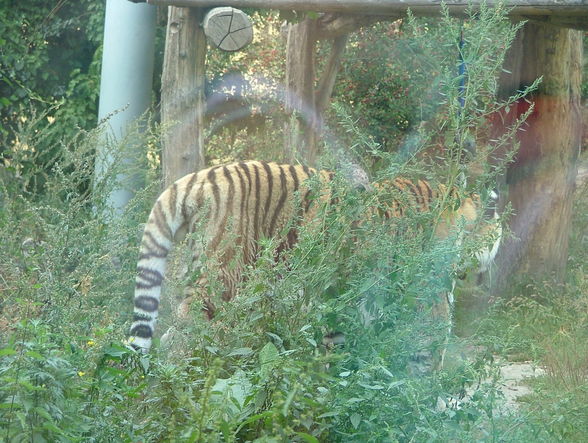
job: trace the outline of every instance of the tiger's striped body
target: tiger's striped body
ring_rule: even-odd
[[[447,188],[443,183],[433,188],[430,183],[424,180],[409,180],[405,178],[397,178],[374,185],[378,192],[378,210],[381,216],[386,219],[399,218],[411,212],[428,212],[434,209],[437,205],[443,209],[435,226],[435,236],[439,239],[446,239],[458,225],[462,225],[461,237],[466,233],[474,233],[477,237],[484,236],[491,237],[491,245],[474,252],[479,262],[478,273],[486,272],[496,255],[502,235],[502,227],[498,221],[499,217],[495,207],[498,197],[496,191],[491,191],[489,195],[490,205],[482,215],[483,204],[479,195],[475,194],[460,196],[455,188]]]
[[[173,245],[198,229],[203,230],[205,249],[190,244],[194,254],[192,265],[198,261],[201,253],[214,257],[218,264],[214,270],[226,290],[221,296],[226,302],[234,296],[245,267],[257,259],[260,240],[264,238],[277,238],[278,251],[292,247],[297,242],[297,230],[292,221],[307,223],[315,217],[319,206],[310,196],[310,190],[305,181],[315,175],[323,185],[332,180],[332,174],[325,171],[318,172],[307,167],[250,161],[209,168],[181,178],[164,191],[153,206],[141,242],[137,271],[134,305],[134,320],[131,327],[129,343],[134,347],[146,351],[150,348],[156,322],[168,255]],[[404,215],[407,205],[416,205],[418,211],[428,211],[443,195],[443,187],[433,190],[426,181],[413,182],[403,179],[397,179],[379,186],[393,190],[393,197],[382,202],[387,209],[381,214],[386,218]],[[450,230],[461,218],[473,223],[477,217],[477,207],[471,197],[462,200],[456,211],[443,212],[436,231],[438,236],[447,236]],[[180,306],[180,314],[185,314],[192,299],[201,299],[210,318],[215,308],[207,293],[207,279],[203,275],[188,290],[190,294]],[[320,201],[329,201],[328,186],[322,186]],[[408,197],[407,201],[399,197],[402,193]]]
[[[315,216],[317,205],[312,203],[308,186],[304,182],[317,173],[321,182],[331,181],[331,174],[302,166],[250,161],[212,167],[183,177],[166,189],[156,201],[146,224],[140,248],[136,280],[134,317],[129,340],[132,346],[145,351],[149,350],[156,322],[168,255],[174,243],[180,241],[199,227],[203,228],[206,245],[206,254],[214,254],[218,262],[218,276],[225,288],[222,298],[227,301],[233,297],[245,266],[255,261],[261,239],[278,237],[297,216],[306,221]],[[214,306],[206,294],[206,278],[202,277],[195,284],[195,295],[202,297],[209,317],[213,314]],[[297,231],[293,227],[279,241],[278,250],[291,247],[297,241]],[[191,298],[187,298],[180,308],[181,313],[187,311]],[[194,262],[198,260],[200,251],[195,248]]]

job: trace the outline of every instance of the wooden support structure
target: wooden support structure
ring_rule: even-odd
[[[516,237],[502,248],[494,275],[502,275],[499,291],[512,274],[542,278],[552,275],[561,278],[567,258],[567,239],[571,216],[571,199],[576,171],[576,161],[580,137],[580,84],[582,53],[580,32],[564,28],[588,30],[588,0],[446,0],[444,4],[452,15],[465,15],[484,5],[506,8],[512,20],[529,20],[513,45],[506,68],[512,73],[509,78],[503,78],[503,92],[507,97],[543,75],[543,83],[532,98],[536,107],[520,140],[521,150],[516,162],[508,171],[510,198],[515,214],[510,223]],[[348,33],[356,26],[358,15],[367,22],[385,17],[401,17],[410,9],[414,15],[438,15],[442,7],[439,0],[130,0],[158,5],[166,5],[192,19],[179,29],[171,11],[163,83],[164,118],[170,122],[177,118],[197,128],[180,128],[180,134],[167,143],[176,153],[167,155],[164,143],[164,162],[177,162],[176,168],[183,173],[203,167],[202,163],[188,161],[195,145],[198,155],[202,160],[201,122],[204,55],[205,44],[200,25],[202,11],[212,7],[256,8],[325,12],[330,21],[351,19]],[[295,113],[303,107],[296,100],[305,99],[316,108],[322,108],[326,101],[321,93],[313,94],[313,72],[298,71],[297,88],[291,88],[298,97],[290,97],[287,104]],[[315,40],[329,32],[325,26],[320,37],[315,29],[309,29],[307,40],[291,43],[300,47],[295,56],[301,59],[312,55]],[[184,42],[193,37],[194,52],[188,53],[175,43],[179,36]],[[297,157],[296,148],[301,140],[292,137],[286,144],[290,157]],[[322,89],[331,91],[334,74],[328,72]],[[341,35],[329,35],[343,45],[336,54],[343,50],[345,38]],[[312,26],[312,22],[305,21],[292,26]],[[314,118],[307,127],[316,126],[318,120]],[[186,120],[179,118],[185,115],[193,116]],[[302,132],[304,138],[312,135]],[[289,60],[295,66],[297,60]],[[307,156],[312,160],[314,152]],[[166,184],[170,180],[166,172]]]
[[[253,41],[253,25],[250,18],[243,11],[230,7],[219,7],[209,11],[204,18],[203,23],[203,28],[209,43],[224,51],[231,52],[239,51]]]
[[[513,274],[525,282],[531,277],[539,281],[554,278],[559,281],[563,278],[568,255],[568,244],[575,179],[577,171],[577,159],[581,142],[582,124],[581,106],[582,38],[581,32],[542,25],[528,22],[520,31],[510,51],[505,67],[509,72],[502,75],[501,94],[505,98],[521,87],[528,86],[538,77],[544,78],[538,89],[525,100],[512,107],[505,119],[507,125],[529,109],[531,103],[534,107],[523,129],[517,136],[520,146],[514,164],[508,169],[507,180],[510,201],[515,212],[509,221],[514,235],[502,245],[497,261],[500,278],[495,281],[499,292],[508,285]]]
[[[441,9],[441,2],[437,0],[290,0],[142,0],[154,5],[206,8],[222,6],[231,6],[237,8],[253,8],[326,12],[333,13],[371,15],[404,15],[409,8],[414,15],[437,15]],[[588,0],[509,0],[505,2],[494,0],[446,0],[445,4],[452,14],[465,14],[468,10],[479,8],[483,3],[490,7],[502,5],[510,9],[510,15],[525,19],[538,20],[546,24],[554,25],[579,29],[588,29]]]
[[[203,14],[201,9],[193,8],[177,8],[173,7],[169,9],[162,79],[162,121],[164,128],[162,143],[163,147],[162,158],[164,185],[168,186],[180,177],[204,167],[204,126],[203,122],[205,106],[204,88],[205,84],[205,70],[206,40],[201,25]]]

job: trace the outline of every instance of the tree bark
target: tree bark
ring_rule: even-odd
[[[510,166],[507,175],[510,201],[514,211],[509,224],[514,236],[503,243],[497,261],[498,269],[496,287],[500,292],[515,277],[520,280],[536,279],[543,280],[552,277],[559,281],[564,275],[568,252],[568,244],[577,156],[581,139],[580,89],[582,54],[582,40],[580,32],[527,23],[512,48],[509,60],[514,64],[508,68],[514,73],[511,83],[519,77],[520,86],[530,85],[537,77],[543,76],[543,82],[529,100],[533,103],[534,109],[518,137],[520,148],[514,163]],[[528,102],[520,102],[517,114],[521,114],[529,107]],[[514,93],[514,89],[504,87],[504,91]]]
[[[168,186],[179,178],[204,167],[203,132],[204,128],[203,121],[205,106],[204,88],[205,74],[206,39],[201,26],[203,13],[201,9],[170,7],[169,11],[162,79],[162,121],[163,131],[162,142],[163,146],[162,161],[164,185]]]
[[[298,23],[288,25],[286,57],[286,75],[285,106],[287,118],[284,130],[284,148],[286,161],[291,162],[298,160],[304,160],[307,165],[314,165],[316,158],[316,136],[318,117],[315,106],[315,93],[314,89],[315,79],[316,51],[316,37],[317,21],[308,18]]]
[[[348,34],[362,27],[384,20],[394,20],[399,17],[350,15],[340,14],[323,14],[317,19],[307,18],[301,22],[289,25],[287,33],[285,110],[288,117],[284,129],[284,139],[285,159],[290,162],[301,160],[308,165],[315,165],[318,151],[318,142],[323,128],[322,114],[328,106],[347,41]],[[316,65],[317,40],[332,40],[331,52],[319,80],[317,80]]]

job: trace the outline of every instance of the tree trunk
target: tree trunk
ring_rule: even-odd
[[[328,105],[345,48],[349,31],[360,26],[364,23],[369,23],[376,20],[362,21],[339,17],[323,16],[321,20],[307,19],[297,24],[289,25],[287,38],[285,107],[288,117],[285,127],[285,155],[287,161],[303,160],[306,165],[315,165],[318,151],[318,140],[323,128],[322,115]],[[316,77],[316,45],[319,38],[328,38],[333,40],[329,58],[318,81]]]
[[[530,99],[535,108],[518,136],[520,148],[515,161],[508,170],[509,199],[515,212],[509,223],[514,236],[503,243],[497,262],[498,271],[496,284],[498,291],[505,288],[513,276],[523,281],[531,278],[543,280],[551,276],[561,280],[566,266],[574,184],[577,168],[576,163],[581,135],[580,90],[582,54],[581,32],[528,23],[523,29],[513,47],[509,60],[515,64],[509,68],[514,74],[513,82],[520,75],[519,86],[528,86],[540,75],[544,80]],[[520,102],[518,115],[522,114],[530,105],[526,102]]]
[[[166,187],[179,178],[204,167],[203,132],[204,128],[203,119],[205,104],[204,92],[206,41],[201,25],[203,13],[201,9],[169,7],[169,11],[162,79],[162,124],[164,133],[162,139],[163,148],[162,159],[164,182]]]
[[[316,140],[317,118],[315,106],[315,95],[314,91],[316,54],[316,20],[308,18],[298,23],[288,25],[286,57],[286,78],[285,107],[288,118],[284,130],[284,148],[286,161],[291,162],[302,160],[309,165],[314,165],[316,158]]]

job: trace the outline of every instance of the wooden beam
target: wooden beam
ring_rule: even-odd
[[[579,30],[588,30],[588,15],[551,15],[545,16],[521,16],[520,20],[527,20],[539,24],[543,24],[563,28],[567,28]]]
[[[441,5],[441,0],[283,0],[130,0],[134,1],[145,1],[152,4],[204,8],[222,6],[231,6],[237,8],[257,8],[345,13],[350,13],[368,15],[394,15],[405,12],[409,8],[416,14],[429,14],[439,12]],[[505,6],[513,9],[512,14],[530,16],[588,16],[588,0],[508,0]],[[447,0],[445,3],[451,12],[463,13],[471,7],[478,8],[484,3],[490,6],[496,6],[503,3],[496,0]]]

